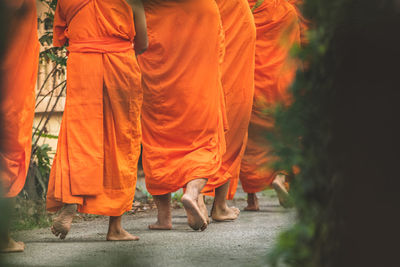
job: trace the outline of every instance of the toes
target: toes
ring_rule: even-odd
[[[62,233],[53,226],[51,228],[51,232],[57,237]]]
[[[60,232],[54,229],[52,229],[52,232],[57,238],[60,234]]]
[[[202,231],[204,231],[207,227],[208,226],[206,222],[204,225],[203,223],[203,226],[199,229]]]
[[[22,249],[26,248],[25,247],[25,243],[24,243],[20,241],[18,241],[17,244],[21,246]]]
[[[240,210],[239,209],[235,207],[231,207],[232,211],[237,215],[239,215],[240,214]]]

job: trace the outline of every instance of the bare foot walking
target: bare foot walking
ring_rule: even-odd
[[[77,205],[75,204],[65,204],[59,215],[55,218],[53,220],[53,224],[51,228],[52,233],[57,237],[61,239],[65,239],[67,235],[70,230],[74,215],[76,214],[77,210]]]
[[[189,226],[194,230],[199,230],[204,231],[207,227],[207,221],[204,217],[198,205],[198,199],[196,198],[194,199],[189,196],[186,193],[182,198],[181,200],[185,209],[187,213],[188,221]]]
[[[238,208],[234,207],[230,207],[226,205],[225,206],[215,205],[212,210],[211,215],[212,219],[217,222],[230,221],[236,220],[238,217],[240,213],[240,211]]]
[[[148,226],[149,230],[171,230],[172,228],[172,224],[171,203],[171,194],[169,193],[170,194],[160,195],[154,195],[153,198],[157,207],[158,212],[157,217],[157,222]]]
[[[272,184],[275,191],[276,191],[279,201],[280,205],[286,208],[290,208],[292,205],[289,194],[285,186],[285,175],[281,174],[277,174]]]
[[[201,191],[207,183],[207,179],[195,179],[187,183],[186,188],[186,193],[182,196],[181,201],[186,211],[187,215],[188,223],[191,228],[195,230],[199,230],[204,231],[207,227],[207,220],[199,206],[199,198]]]
[[[248,193],[247,204],[248,204],[247,207],[244,208],[245,211],[259,211],[259,206],[258,199],[256,195],[256,193]]]
[[[122,216],[110,216],[109,223],[109,227],[106,239],[108,241],[138,241],[140,238],[129,233],[124,229],[123,229],[121,224]]]
[[[217,222],[232,221],[237,219],[240,213],[240,210],[235,207],[229,207],[227,204],[227,195],[229,187],[229,182],[226,182],[226,183],[215,189],[215,196],[213,206],[211,212],[211,216],[213,220]]]
[[[0,248],[0,253],[9,253],[24,252],[25,244],[22,242],[18,242],[13,239],[9,237],[8,236],[8,241],[4,248]]]

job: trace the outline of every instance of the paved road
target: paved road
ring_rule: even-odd
[[[26,243],[26,251],[21,254],[9,254],[5,256],[6,263],[13,266],[172,266],[266,266],[265,256],[272,247],[276,239],[278,233],[292,223],[295,217],[294,212],[285,210],[278,205],[278,201],[274,195],[269,194],[261,198],[261,212],[242,212],[239,219],[235,222],[219,223],[210,224],[205,232],[194,232],[187,226],[185,214],[183,209],[173,209],[173,231],[147,231],[147,225],[155,220],[155,210],[125,216],[123,223],[125,228],[130,232],[141,237],[140,241],[134,242],[105,242],[105,235],[108,223],[107,218],[101,217],[94,220],[74,223],[70,233],[65,241],[61,241],[54,238],[48,229],[43,229],[19,232],[14,236]],[[245,205],[245,200],[239,199],[231,203],[242,209]]]

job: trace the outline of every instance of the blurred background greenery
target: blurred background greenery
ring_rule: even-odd
[[[281,160],[278,164],[284,169],[297,164],[301,171],[295,178],[291,188],[298,214],[298,222],[289,230],[282,234],[276,247],[269,257],[271,266],[398,266],[396,252],[397,240],[393,235],[398,232],[398,195],[399,181],[397,170],[399,155],[399,103],[400,96],[399,83],[400,35],[398,31],[400,24],[400,2],[392,0],[381,1],[339,0],[306,0],[303,7],[304,16],[311,22],[307,45],[295,53],[304,63],[304,71],[300,71],[293,87],[294,102],[288,109],[280,108],[275,112],[280,135],[275,137],[275,145]]]

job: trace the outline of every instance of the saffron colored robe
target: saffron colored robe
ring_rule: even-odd
[[[301,43],[302,45],[306,45],[308,42],[307,31],[309,30],[310,22],[309,20],[304,17],[301,11],[302,7],[304,3],[304,0],[288,0],[294,7],[297,13],[298,18],[300,27],[300,35]]]
[[[77,204],[79,212],[112,216],[119,216],[131,209],[135,191],[137,175],[137,162],[139,157],[141,133],[140,124],[140,113],[142,98],[140,82],[141,77],[133,48],[135,33],[133,13],[131,7],[123,0],[59,0],[54,20],[54,46],[62,46],[69,41],[69,55],[67,65],[67,87],[66,104],[59,136],[57,151],[51,171],[47,199],[47,210],[56,211],[66,203]]]
[[[225,135],[227,147],[220,170],[215,178],[209,179],[208,183],[204,189],[205,193],[210,188],[214,188],[222,185],[230,180],[230,185],[227,198],[231,199],[234,197],[239,179],[240,165],[246,147],[247,139],[247,132],[253,103],[254,85],[254,71],[255,51],[256,31],[253,16],[249,7],[247,0],[216,0],[219,9],[225,36],[225,54],[222,66],[222,84],[225,95],[226,110],[229,128]]]
[[[244,191],[248,193],[253,193],[258,192],[270,186],[274,179],[277,172],[271,168],[271,164],[276,160],[271,146],[267,139],[268,132],[273,132],[274,128],[274,120],[272,114],[277,104],[288,104],[290,100],[289,88],[294,79],[297,66],[296,62],[290,58],[289,52],[292,47],[300,44],[300,31],[297,12],[294,6],[285,0],[266,0],[253,12],[257,33],[255,71],[255,88],[254,101],[252,115],[249,127],[249,135],[247,147],[242,162],[240,174],[240,178]],[[255,0],[248,0],[252,8],[257,1]]]
[[[0,67],[3,82],[1,96],[0,108],[2,124],[1,142],[0,161],[0,173],[2,190],[5,197],[16,197],[24,186],[31,156],[32,130],[35,106],[35,88],[37,76],[39,55],[39,44],[37,34],[37,25],[36,0],[23,0],[12,3],[17,4],[26,8],[26,13],[11,22],[13,26],[5,57]]]
[[[194,179],[214,177],[220,168],[222,157],[225,151],[224,126],[225,111],[223,105],[223,93],[220,78],[220,63],[223,52],[223,32],[217,6],[214,0],[186,0],[165,2],[155,6],[145,6],[149,40],[149,46],[146,52],[140,57],[139,62],[142,71],[144,99],[142,117],[143,141],[143,151],[142,158],[147,190],[153,195],[163,195],[185,187],[187,183]]]

